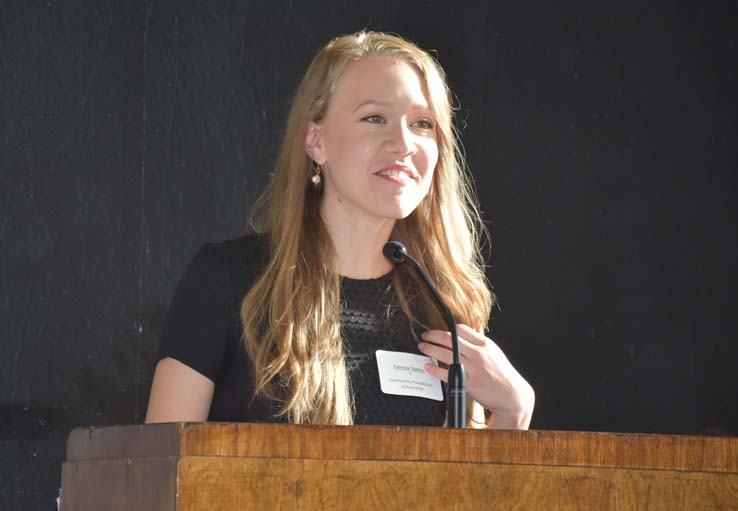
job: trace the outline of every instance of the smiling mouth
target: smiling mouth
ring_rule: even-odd
[[[397,183],[404,183],[417,180],[420,177],[416,173],[406,166],[398,164],[394,164],[376,172],[375,175]]]
[[[383,178],[396,183],[403,184],[409,181],[413,181],[413,178],[406,172],[401,170],[391,169],[376,172],[375,175]]]

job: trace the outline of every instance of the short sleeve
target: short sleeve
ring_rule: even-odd
[[[168,357],[175,359],[199,372],[214,382],[221,368],[226,348],[229,328],[233,319],[232,289],[227,267],[214,244],[206,244],[200,249],[191,262],[177,287],[166,318],[158,353],[158,360]]]

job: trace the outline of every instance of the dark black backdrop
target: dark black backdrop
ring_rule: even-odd
[[[436,53],[457,96],[464,144],[494,242],[489,277],[500,300],[491,325],[492,335],[538,392],[533,428],[680,433],[738,433],[736,282],[736,57],[736,9],[669,4],[568,2],[335,2],[58,1],[4,0],[0,2],[0,311],[0,509],[54,509],[67,433],[75,426],[142,422],[157,342],[172,291],[187,262],[203,242],[238,236],[250,204],[272,166],[291,94],[314,52],[332,36],[366,27],[400,33]]]

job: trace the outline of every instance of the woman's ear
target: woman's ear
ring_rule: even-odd
[[[326,158],[322,137],[322,130],[320,125],[312,121],[308,123],[306,133],[305,146],[307,155],[320,165],[325,164]]]

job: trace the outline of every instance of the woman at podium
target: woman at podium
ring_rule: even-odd
[[[494,299],[484,277],[480,245],[483,227],[453,124],[453,112],[443,70],[429,54],[402,38],[381,33],[361,32],[331,40],[313,59],[294,96],[278,158],[268,187],[251,212],[249,234],[237,239],[204,245],[192,260],[176,290],[164,327],[148,408],[146,422],[201,421],[280,421],[304,424],[375,424],[443,426],[446,413],[444,389],[451,357],[451,336],[429,292],[411,269],[393,265],[382,253],[387,240],[398,240],[422,264],[458,323],[459,352],[467,373],[468,425],[476,427],[526,429],[531,421],[535,393],[494,342],[484,334]]]

